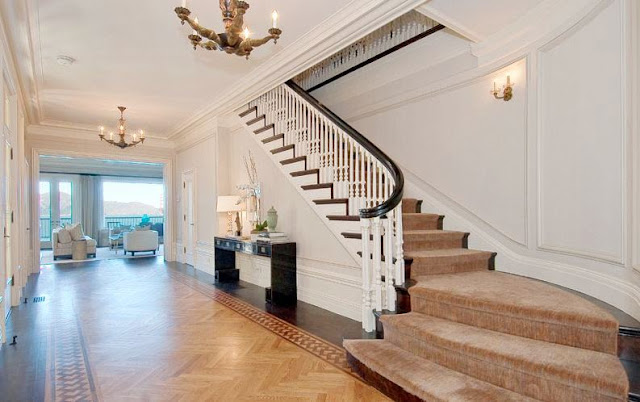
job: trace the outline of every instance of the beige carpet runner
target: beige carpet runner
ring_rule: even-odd
[[[628,383],[627,376],[617,356],[618,322],[607,312],[580,297],[539,281],[490,270],[494,253],[466,249],[467,233],[447,231],[441,229],[442,216],[419,213],[420,202],[416,200],[403,200],[406,257],[413,259],[409,276],[418,283],[409,289],[412,312],[405,314],[381,316],[384,333],[384,340],[345,340],[344,345],[350,355],[378,377],[400,388],[415,399],[439,401],[626,401],[628,397]]]

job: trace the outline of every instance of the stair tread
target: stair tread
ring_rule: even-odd
[[[445,230],[433,229],[425,230],[419,229],[421,230],[407,230],[403,231],[403,234],[408,234],[412,235],[419,234],[459,234],[459,235],[468,234],[468,232]]]
[[[540,281],[505,273],[489,271],[475,271],[413,278],[418,280],[418,284],[409,290],[412,300],[416,302],[414,311],[424,312],[433,315],[446,314],[447,318],[494,330],[537,339],[602,351],[613,354],[617,354],[616,345],[618,323],[614,317],[606,311],[577,295],[572,294]],[[573,335],[567,336],[570,330]]]
[[[260,121],[261,120],[266,119],[266,115],[262,114],[264,115],[258,116],[246,122],[247,125],[249,126],[254,124]]]
[[[319,174],[319,169],[307,169],[309,170],[305,170],[292,172],[289,174],[294,177],[304,176],[306,175]]]
[[[305,185],[301,186],[303,190],[310,190],[325,189],[329,189],[333,188],[333,183],[318,183],[320,184]]]
[[[257,106],[254,106],[240,113],[239,116],[242,118],[246,116],[255,111],[257,111]]]
[[[327,215],[328,220],[339,221],[360,221],[360,217],[357,215]]]
[[[459,401],[467,400],[506,401],[532,401],[532,399],[446,368],[430,361],[416,356],[384,340],[344,340],[344,346],[347,351],[366,366],[388,380],[400,386],[403,390],[424,400]]]
[[[323,199],[313,200],[314,203],[322,205],[323,204],[344,204],[348,203],[349,200],[346,198],[335,198],[331,199]]]
[[[482,257],[486,256],[489,257],[495,253],[491,252],[471,249],[459,248],[453,248],[451,249],[439,249],[431,250],[409,251],[405,253],[406,257],[415,259],[424,258],[454,257],[465,256],[475,256]]]
[[[274,154],[282,152],[289,150],[291,150],[295,148],[295,145],[291,144],[279,148],[273,149],[270,151],[273,155]]]
[[[471,326],[414,312],[398,315],[386,315],[380,318],[392,344],[396,333],[402,334],[399,341],[406,337],[422,342],[430,348],[435,347],[445,350],[447,362],[451,362],[453,355],[461,355],[463,359],[474,359],[482,361],[483,371],[492,372],[491,365],[497,366],[499,370],[512,370],[530,374],[543,379],[578,388],[604,393],[610,396],[624,397],[628,392],[626,374],[617,357],[613,355],[511,335]],[[465,374],[473,375],[470,371]]]
[[[262,142],[263,144],[267,144],[274,141],[281,139],[284,139],[284,134],[279,134],[263,139]]]
[[[410,213],[404,212],[402,213],[403,217],[421,216],[437,218],[444,217],[444,215],[437,214],[431,213]]]
[[[286,159],[279,162],[283,165],[292,164],[298,162],[306,162],[306,156],[300,156],[298,157],[297,157]]]

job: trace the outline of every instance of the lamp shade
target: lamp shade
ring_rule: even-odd
[[[217,201],[217,212],[233,212],[240,211],[244,210],[244,204],[237,204],[241,197],[237,196],[218,196]]]

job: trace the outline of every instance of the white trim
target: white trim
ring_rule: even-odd
[[[197,171],[196,167],[191,169],[184,170],[181,175],[181,183],[183,183],[183,187],[181,187],[181,214],[183,219],[181,220],[182,224],[182,240],[184,243],[186,234],[188,230],[192,231],[192,245],[191,243],[192,250],[193,262],[192,266],[197,267],[197,246],[198,244],[197,233]],[[190,178],[192,189],[191,197],[193,221],[193,227],[189,229],[189,225],[186,220],[187,206],[185,201],[186,185],[187,177]],[[186,255],[184,252],[184,245],[183,248],[183,262],[189,265],[186,261]]]
[[[477,43],[483,41],[486,37],[470,29],[451,17],[443,14],[434,8],[429,3],[416,7],[416,11],[434,20],[472,41]]]

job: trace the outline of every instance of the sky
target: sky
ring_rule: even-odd
[[[163,208],[163,194],[164,190],[162,184],[135,183],[117,182],[103,182],[103,196],[105,201],[134,202],[140,202],[159,208]]]

